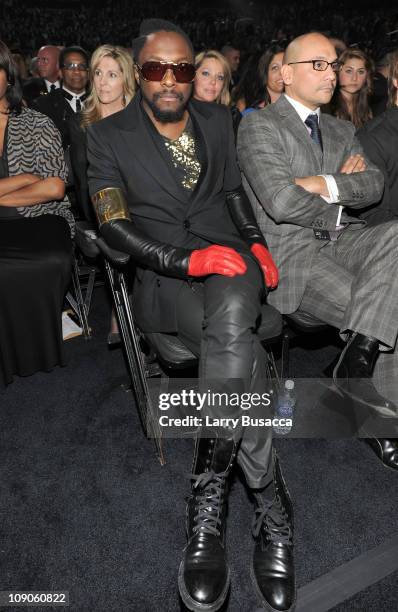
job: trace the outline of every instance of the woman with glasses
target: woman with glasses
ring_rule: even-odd
[[[369,56],[364,52],[358,49],[347,49],[339,56],[339,62],[338,83],[329,107],[330,108],[322,110],[342,119],[349,120],[358,128],[362,127],[372,116],[369,100],[372,91],[373,63]]]
[[[197,99],[206,102],[214,102],[223,104],[228,106],[230,102],[230,95],[229,90],[231,79],[231,71],[228,63],[223,55],[217,51],[212,50],[203,51],[196,56],[195,60],[196,74],[194,84],[193,96]]]
[[[21,87],[11,55],[5,44],[0,41],[0,383],[10,384],[14,375],[26,376],[40,370],[49,371],[56,365],[63,363],[63,349],[61,315],[64,296],[70,280],[72,249],[71,235],[74,223],[68,200],[64,199],[66,172],[60,134],[49,118],[23,105]]]
[[[135,93],[135,83],[133,75],[133,62],[129,53],[123,48],[110,45],[103,45],[95,50],[91,58],[89,70],[90,86],[90,92],[85,103],[84,109],[78,117],[73,117],[69,124],[69,131],[71,142],[70,155],[75,183],[75,188],[80,210],[87,220],[93,217],[91,204],[88,193],[87,174],[86,128],[92,124],[123,109],[131,100]],[[113,344],[119,342],[117,322],[112,313],[111,328],[108,338],[108,343]]]

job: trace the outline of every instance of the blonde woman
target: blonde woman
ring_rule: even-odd
[[[131,100],[135,93],[135,82],[133,72],[133,61],[129,53],[124,48],[107,45],[102,45],[94,51],[90,63],[90,93],[86,101],[81,117],[81,124],[84,128],[101,119],[123,109]]]
[[[222,54],[215,50],[202,51],[197,55],[195,60],[196,74],[194,82],[194,89],[193,96],[197,99],[206,102],[214,102],[226,105],[230,105],[230,95],[229,90],[231,79],[231,72],[228,62]]]
[[[74,117],[70,124],[71,158],[76,193],[81,215],[89,220],[93,218],[92,208],[88,192],[87,175],[86,128],[90,125],[100,120],[124,109],[134,96],[135,92],[135,82],[133,74],[133,63],[131,55],[123,48],[110,45],[103,45],[95,50],[91,58],[89,71],[90,81],[90,93],[86,100],[85,107],[80,116]],[[118,326],[113,312],[112,314],[111,328],[108,338],[108,344],[114,344],[119,341]]]

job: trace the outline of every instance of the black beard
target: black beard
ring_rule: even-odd
[[[181,94],[178,95],[178,98],[181,102],[180,106],[174,111],[170,110],[162,110],[157,106],[156,102],[162,96],[156,93],[151,100],[143,94],[143,98],[150,108],[156,120],[162,123],[175,123],[181,121],[183,118],[187,103],[184,100]]]

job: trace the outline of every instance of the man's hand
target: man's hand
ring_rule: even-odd
[[[329,193],[327,185],[325,179],[321,176],[309,176],[307,177],[298,177],[294,178],[296,185],[300,186],[306,190],[307,192],[328,197]]]
[[[217,274],[232,277],[238,274],[244,274],[247,269],[245,262],[238,252],[231,248],[218,245],[213,245],[206,248],[193,251],[189,259],[188,272],[188,276],[205,276],[211,274]]]
[[[362,172],[366,170],[366,164],[363,156],[359,154],[355,154],[357,155],[352,155],[345,161],[340,169],[340,173],[349,174],[353,173]]]
[[[274,262],[270,253],[266,247],[259,243],[257,243],[251,246],[251,251],[258,261],[259,262],[263,272],[266,286],[272,289],[276,287],[278,283],[279,277],[278,270]]]

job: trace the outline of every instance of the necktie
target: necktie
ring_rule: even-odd
[[[80,112],[82,107],[81,102],[79,97],[76,97],[76,112]]]
[[[50,88],[50,92],[54,91],[56,89],[56,85],[55,84],[51,84]]]
[[[318,123],[318,116],[315,112],[315,114],[311,114],[306,118],[305,123],[311,130],[310,134],[313,141],[320,146],[321,150],[323,150],[322,142],[322,138]]]

